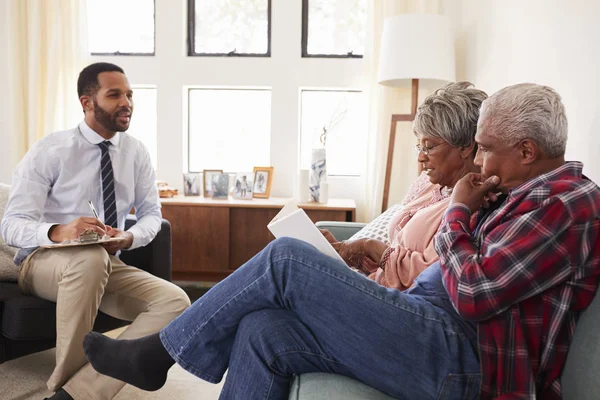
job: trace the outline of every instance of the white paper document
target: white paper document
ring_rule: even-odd
[[[270,231],[276,238],[285,237],[290,237],[304,241],[312,245],[325,254],[344,262],[342,258],[310,219],[304,210],[297,207],[295,201],[289,201],[267,226]]]

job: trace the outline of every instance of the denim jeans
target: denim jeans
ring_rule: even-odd
[[[227,369],[227,376],[220,399],[286,399],[294,373],[327,372],[345,375],[360,381],[398,399],[479,399],[479,365],[476,343],[455,320],[454,316],[420,296],[385,288],[353,271],[341,262],[326,256],[305,242],[283,237],[272,242],[262,251],[199,299],[187,310],[160,332],[161,341],[176,362],[189,372],[200,378],[213,383],[219,383]]]

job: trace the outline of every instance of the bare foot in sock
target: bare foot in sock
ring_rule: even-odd
[[[83,346],[86,357],[97,372],[122,381],[147,391],[155,391],[162,387],[166,381],[168,369],[175,363],[162,344],[158,333],[138,339],[130,340],[117,340],[109,338],[96,332],[90,332],[84,339]]]

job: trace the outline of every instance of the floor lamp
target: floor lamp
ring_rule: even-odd
[[[384,21],[379,60],[378,83],[390,87],[405,87],[410,82],[412,87],[411,100],[411,114],[392,114],[383,192],[382,212],[388,208],[392,169],[397,123],[401,121],[413,121],[416,114],[418,103],[418,91],[420,82],[431,88],[436,88],[444,84],[455,80],[454,35],[452,31],[449,18],[445,16],[432,14],[405,14],[389,18]]]

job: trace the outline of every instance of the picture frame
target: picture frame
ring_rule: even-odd
[[[253,198],[269,198],[271,189],[274,167],[254,167],[254,177]]]
[[[183,173],[184,189],[184,196],[200,196],[202,191],[202,184],[199,173]]]
[[[225,173],[218,174],[213,174],[211,183],[212,199],[222,199],[227,200],[229,195],[229,174]]]
[[[234,199],[249,200],[253,199],[253,188],[255,172],[238,172],[235,176],[233,184],[232,192],[232,196]]]
[[[214,180],[218,175],[223,174],[223,170],[203,170],[203,196],[209,198],[213,197],[213,183],[217,183]]]

